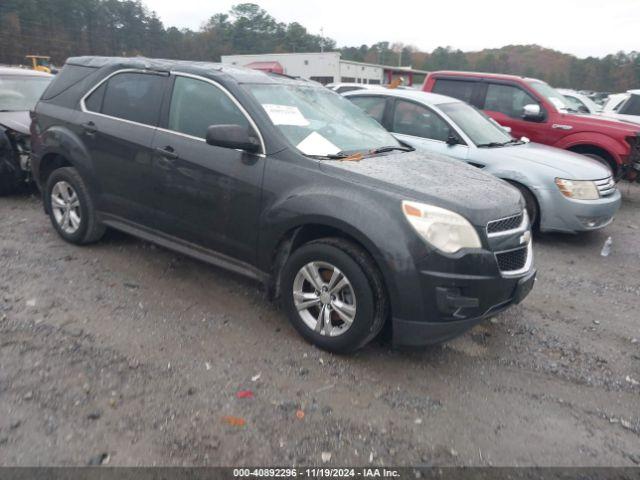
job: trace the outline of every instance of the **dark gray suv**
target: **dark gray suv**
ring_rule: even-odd
[[[395,344],[420,345],[444,341],[527,296],[535,277],[528,219],[518,190],[472,167],[415,151],[397,141],[369,116],[340,96],[312,82],[215,64],[127,58],[72,57],[36,106],[32,128],[33,170],[54,228],[66,240],[80,245],[98,240],[109,226],[264,282],[271,297],[280,298],[292,324],[306,339],[327,350],[344,353],[365,345],[389,322]]]

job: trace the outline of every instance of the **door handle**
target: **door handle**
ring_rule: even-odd
[[[88,121],[90,122],[84,123],[81,125],[85,132],[89,135],[93,135],[98,132],[98,130],[94,122],[92,121]]]
[[[158,147],[154,149],[156,153],[167,159],[174,160],[179,158],[178,154],[176,154],[172,146],[166,146],[164,147]]]

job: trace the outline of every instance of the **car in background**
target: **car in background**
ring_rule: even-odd
[[[445,341],[526,297],[535,280],[531,234],[519,191],[472,167],[408,148],[353,104],[316,83],[220,64],[132,58],[79,57],[69,59],[35,109],[33,120],[33,170],[54,229],[68,243],[83,244],[98,241],[109,226],[261,281],[272,296],[280,298],[294,328],[308,341],[331,352],[349,352],[370,342],[388,323],[396,344],[419,345]]]
[[[628,122],[640,124],[640,90],[629,90],[628,93],[613,95],[610,101],[605,106],[603,113],[605,116]]]
[[[371,84],[348,82],[343,82],[341,83],[329,83],[325,87],[340,94],[352,91],[367,89],[380,89],[384,88],[381,84]]]
[[[526,137],[535,142],[575,152],[594,158],[610,168],[616,178],[640,179],[640,126],[600,116],[572,114],[565,97],[541,80],[511,75],[471,72],[439,71],[428,74],[422,90],[460,99],[482,110],[501,125],[509,127],[515,138]]]
[[[568,89],[555,89],[564,96],[571,108],[577,113],[581,113],[598,114],[602,112],[602,106],[597,104],[590,98],[588,96],[574,90]]]
[[[29,127],[31,122],[29,111],[34,108],[38,100],[51,81],[52,75],[36,71],[10,67],[0,67],[0,195],[6,195],[14,192],[24,185],[29,176],[30,170],[30,138]]]
[[[508,182],[520,190],[525,200],[530,221],[541,230],[572,233],[599,229],[609,224],[620,207],[621,197],[608,168],[596,161],[574,153],[542,145],[514,139],[505,130],[479,110],[457,99],[432,93],[389,90],[348,92],[344,96],[363,109],[401,141],[415,148],[452,157],[479,168]]]

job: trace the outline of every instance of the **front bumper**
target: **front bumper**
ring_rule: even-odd
[[[596,200],[576,200],[565,197],[559,191],[549,190],[540,191],[539,200],[541,213],[540,222],[540,230],[547,232],[551,231],[572,233],[596,230],[603,228],[611,223],[621,204],[621,195],[617,188],[613,194]]]
[[[531,291],[536,279],[536,271],[532,270],[524,276],[519,278],[476,278],[464,277],[450,278],[451,283],[457,285],[449,290],[459,289],[465,293],[462,301],[456,300],[455,295],[447,295],[450,309],[454,311],[453,316],[447,317],[445,312],[440,321],[410,321],[393,318],[393,344],[399,346],[422,346],[444,342],[457,336],[484,320],[505,310],[509,307],[522,301]],[[471,316],[455,320],[455,316],[464,316],[464,308],[456,309],[458,302],[468,304],[468,308],[476,310]],[[483,304],[476,307],[471,306],[473,295],[480,295],[474,299]],[[445,303],[440,303],[439,310],[446,310]],[[445,291],[441,286],[439,292]],[[482,313],[478,314],[478,307]]]

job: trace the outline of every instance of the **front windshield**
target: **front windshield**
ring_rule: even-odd
[[[0,111],[27,111],[33,109],[42,94],[50,82],[50,78],[44,77],[35,77],[11,75],[12,76],[0,76]]]
[[[273,124],[305,155],[318,156],[334,155],[344,152],[366,152],[383,147],[401,147],[400,143],[379,124],[359,108],[341,96],[324,88],[309,86],[277,84],[250,84],[245,87],[252,93],[265,110]]]
[[[538,93],[544,97],[552,103],[558,110],[563,111],[575,111],[573,107],[569,103],[565,97],[559,92],[547,84],[543,82],[535,80],[537,81],[528,81],[529,85]]]
[[[512,137],[503,129],[492,121],[485,115],[473,107],[463,102],[454,102],[438,105],[439,109],[444,113],[472,140],[475,145],[501,144],[512,141]]]

